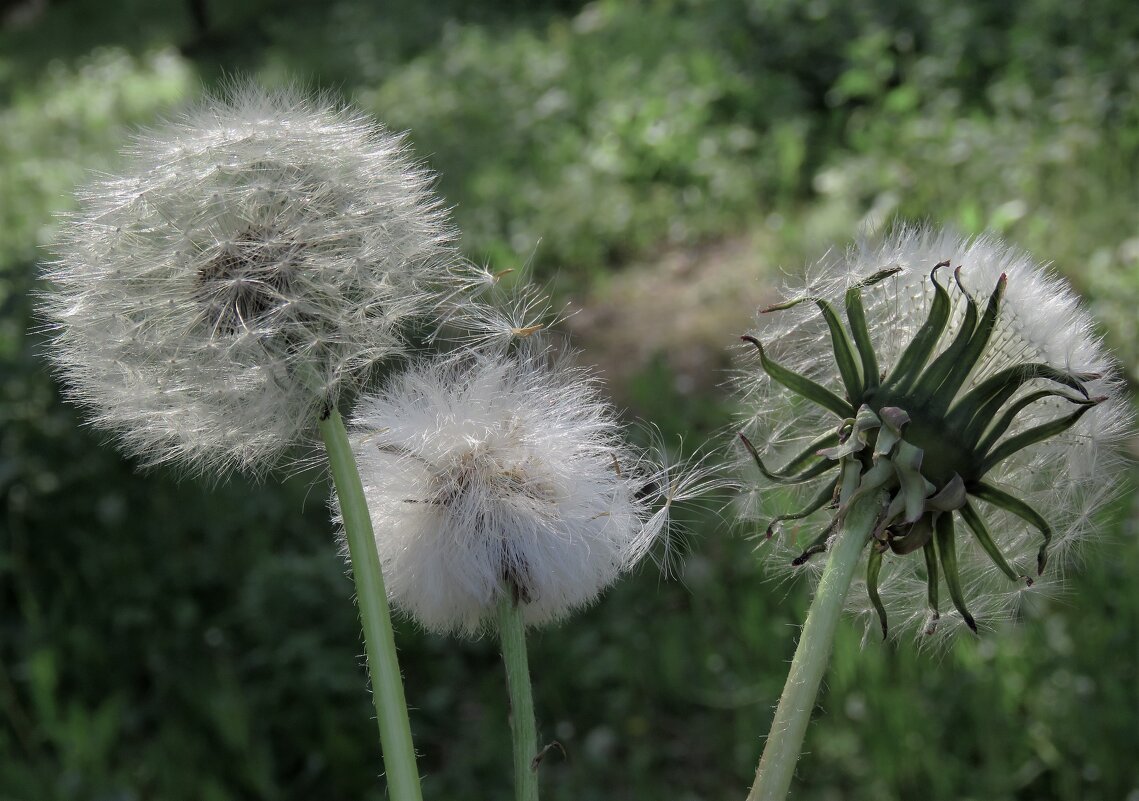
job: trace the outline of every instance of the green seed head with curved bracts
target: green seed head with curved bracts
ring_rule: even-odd
[[[744,461],[761,475],[757,487],[774,484],[807,488],[801,507],[775,516],[764,530],[766,540],[787,528],[798,554],[789,563],[798,568],[822,551],[849,503],[871,494],[881,506],[865,556],[865,597],[884,637],[894,613],[932,635],[941,616],[940,591],[944,585],[960,621],[976,632],[972,608],[979,607],[990,620],[1008,612],[1006,603],[1045,574],[1052,550],[1066,550],[1088,526],[1091,513],[1110,494],[1119,461],[1111,447],[1128,427],[1111,365],[1069,289],[1019,253],[989,239],[967,241],[930,229],[901,229],[876,250],[866,245],[820,264],[822,277],[788,293],[788,299],[760,310],[758,330],[743,337],[757,361],[741,381],[753,412],[739,436]],[[836,490],[841,465],[858,464],[862,480],[855,494],[840,500]],[[831,515],[806,542],[797,536],[801,525],[826,509]]]

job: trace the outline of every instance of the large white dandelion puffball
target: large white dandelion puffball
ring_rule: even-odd
[[[453,233],[430,187],[432,176],[409,160],[402,140],[360,113],[293,90],[269,92],[253,86],[240,86],[205,100],[176,119],[139,134],[124,151],[126,162],[120,174],[100,176],[77,192],[78,207],[62,224],[39,310],[52,336],[49,355],[71,399],[89,410],[92,424],[115,433],[123,449],[146,464],[177,463],[192,472],[263,471],[312,427],[319,409],[356,385],[375,362],[406,353],[408,323],[432,312],[442,297],[455,291]]]

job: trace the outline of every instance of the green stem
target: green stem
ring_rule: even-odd
[[[852,502],[837,536],[830,548],[830,555],[809,610],[750,794],[747,801],[783,801],[787,796],[820,684],[828,663],[839,618],[856,568],[879,513],[879,500],[872,493]],[[852,482],[844,481],[843,501],[850,499]],[[854,464],[846,468],[858,470]]]
[[[503,660],[505,666],[510,704],[510,719],[513,738],[515,793],[516,801],[538,801],[538,775],[533,763],[537,753],[537,736],[525,638],[525,629],[520,610],[510,591],[503,593],[498,603],[498,619]]]
[[[395,801],[421,801],[422,796],[390,615],[371,521],[362,485],[342,418],[334,407],[321,418],[320,427],[326,446],[347,539],[361,620],[385,767],[389,797]]]

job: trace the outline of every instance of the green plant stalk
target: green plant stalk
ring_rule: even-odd
[[[831,546],[828,560],[811,604],[758,768],[748,801],[782,801],[787,797],[820,684],[828,664],[836,629],[853,576],[863,550],[871,534],[880,509],[875,492],[852,500],[838,535]],[[843,502],[852,495],[844,485]]]
[[[320,428],[326,447],[347,539],[363,632],[383,755],[389,797],[395,801],[421,801],[422,797],[401,675],[398,662],[390,614],[370,517],[362,485],[342,417],[336,409],[331,408],[321,417]]]
[[[511,592],[505,592],[499,600],[497,612],[503,660],[505,667],[510,705],[510,718],[513,740],[515,795],[516,801],[538,801],[538,775],[533,763],[537,755],[537,736],[525,638],[525,629],[520,610]]]

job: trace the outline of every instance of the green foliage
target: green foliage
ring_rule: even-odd
[[[44,231],[50,226],[52,213],[60,211],[74,188],[89,170],[102,165],[118,148],[132,125],[144,124],[185,95],[192,80],[188,65],[171,50],[157,51],[140,62],[115,49],[96,50],[72,70],[55,61],[34,84],[8,86],[6,107],[0,108],[0,183],[4,188],[6,201],[0,208],[0,271],[7,272],[34,259]]]
[[[330,534],[321,475],[262,486],[178,484],[167,472],[138,476],[63,405],[34,348],[27,294],[53,218],[87,170],[109,165],[126,128],[149,120],[232,70],[258,71],[270,81],[299,77],[356,96],[394,128],[410,128],[415,148],[439,170],[472,256],[507,268],[532,258],[538,272],[580,290],[603,284],[604,271],[668,248],[763,226],[768,249],[793,264],[807,251],[896,215],[949,221],[970,232],[992,227],[1057,264],[1088,294],[1129,367],[1139,360],[1138,143],[1139,17],[1125,0],[933,3],[725,0],[396,4],[273,2],[210,3],[207,29],[197,28],[188,3],[69,0],[0,29],[0,489],[0,799],[380,799],[384,793],[350,586]],[[1117,799],[1136,793],[1131,745],[1139,735],[1139,598],[1132,493],[1104,523],[1106,546],[1093,548],[1062,601],[1041,600],[1023,622],[936,656],[867,642],[846,625],[798,779],[800,799]],[[806,606],[806,587],[765,581],[750,542],[709,516],[696,522],[679,582],[645,569],[580,617],[534,636],[532,661],[541,736],[560,741],[541,766],[547,799],[742,797],[752,774]],[[398,632],[427,797],[506,798],[511,761],[496,645],[429,638],[404,625]],[[728,422],[727,402],[677,392],[667,359],[656,357],[622,393],[637,413],[690,440]]]
[[[836,101],[860,100],[867,105],[852,107],[846,126],[847,147],[833,152],[813,181],[822,201],[861,211],[868,225],[880,225],[893,216],[944,221],[968,232],[995,231],[1037,253],[1048,255],[1090,299],[1125,364],[1135,365],[1137,358],[1133,310],[1139,301],[1139,284],[1125,277],[1135,273],[1139,255],[1132,218],[1139,196],[1139,109],[1133,101],[1139,64],[1139,49],[1115,45],[1098,25],[1089,29],[1072,21],[1072,32],[1094,40],[1063,45],[1056,19],[1071,15],[1050,4],[1028,4],[1007,34],[1011,55],[1019,55],[971,93],[947,84],[944,60],[916,50],[913,42],[875,32],[851,45],[851,65],[835,84]],[[930,46],[934,50],[967,40],[978,24],[974,13],[948,16]],[[1059,40],[1049,52],[1041,32],[1048,30]],[[870,76],[889,72],[892,82],[875,83]]]
[[[403,67],[362,101],[393,126],[413,129],[416,143],[443,171],[443,191],[458,203],[457,215],[471,251],[495,261],[513,261],[535,249],[541,264],[602,265],[667,242],[687,242],[739,223],[766,191],[790,190],[800,159],[793,82],[774,72],[747,76],[718,42],[716,27],[671,12],[609,2],[590,6],[573,19],[557,19],[537,30],[525,26],[503,33],[475,25],[445,28],[439,45]],[[771,131],[775,148],[759,148],[759,130]],[[781,176],[784,185],[768,187],[769,179]]]

